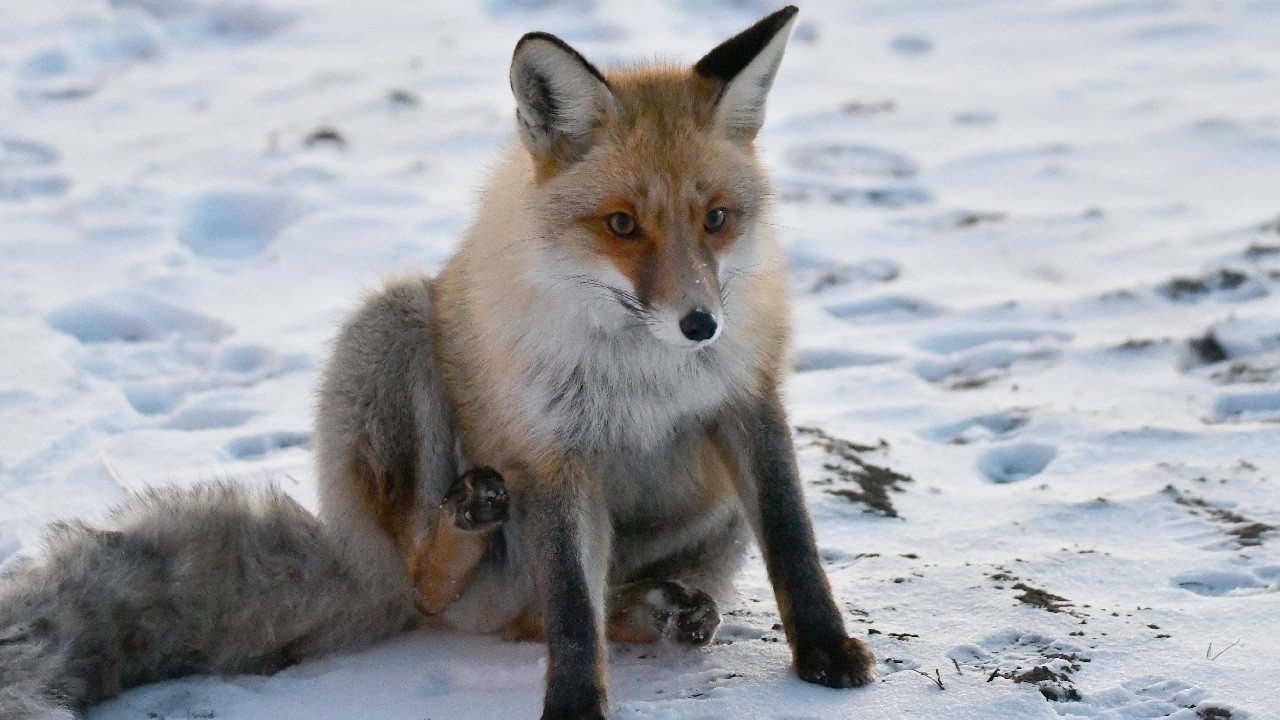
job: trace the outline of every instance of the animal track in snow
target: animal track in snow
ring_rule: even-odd
[[[172,334],[200,340],[216,340],[231,333],[231,328],[219,320],[172,305],[143,294],[126,292],[118,292],[94,298],[75,301],[51,313],[47,319],[51,326],[76,338],[82,343],[139,342],[159,340]]]
[[[904,185],[863,188],[855,188],[827,181],[792,180],[782,180],[780,198],[785,202],[805,202],[824,201],[831,204],[888,208],[897,208],[931,203],[934,199],[929,192],[915,185]]]
[[[300,447],[305,447],[310,444],[311,436],[310,432],[295,432],[281,431],[239,437],[232,440],[225,446],[226,452],[234,458],[241,460],[255,459],[272,453],[291,448]]]
[[[266,39],[288,26],[294,17],[287,13],[273,11],[260,4],[241,0],[233,2],[214,0],[110,0],[111,6],[119,8],[136,8],[150,15],[162,24],[170,33],[187,42],[196,44],[212,41],[233,45],[242,45]]]
[[[940,307],[922,299],[900,296],[885,296],[829,306],[825,309],[834,316],[855,324],[875,324],[906,322],[934,317],[943,314],[944,310]]]
[[[15,138],[0,138],[0,201],[17,201],[32,197],[49,197],[63,195],[70,188],[70,182],[64,175],[49,171],[49,167],[58,161],[58,153],[51,147],[37,142]]]
[[[1213,406],[1214,420],[1230,422],[1245,422],[1254,421],[1275,422],[1280,421],[1280,390],[1229,393],[1219,396]]]
[[[152,59],[160,54],[162,47],[163,31],[155,21],[143,14],[131,12],[100,12],[83,18],[66,38],[55,44],[37,49],[22,61],[16,72],[18,96],[30,99],[61,101],[73,101],[95,94],[109,78],[122,72],[135,63]]]
[[[1016,349],[1006,346],[988,346],[940,359],[928,359],[917,362],[913,369],[917,375],[930,382],[946,384],[949,389],[968,389],[982,387],[998,379],[1008,370],[1017,365],[1048,365],[1059,358],[1060,352],[1050,348],[1030,349]]]
[[[980,455],[977,461],[977,467],[989,481],[999,484],[1007,484],[1022,481],[1041,473],[1057,455],[1056,448],[1047,444],[1028,441],[1023,441],[991,448]]]
[[[944,334],[926,338],[916,343],[917,347],[943,356],[939,358],[919,361],[913,368],[917,375],[930,382],[945,383],[952,389],[965,389],[983,386],[999,378],[1003,372],[1017,365],[1046,365],[1056,360],[1061,355],[1057,346],[1073,337],[1070,333],[1015,328]]]
[[[211,399],[205,402],[199,402],[179,408],[175,414],[165,423],[165,427],[178,430],[191,431],[236,427],[243,424],[256,415],[256,411],[226,403],[221,399]]]
[[[917,342],[916,346],[924,350],[940,354],[952,354],[992,344],[1034,344],[1040,342],[1049,342],[1054,344],[1070,341],[1074,336],[1069,332],[1019,328],[1005,328],[992,330],[983,330],[935,335]]]
[[[1173,585],[1202,596],[1232,596],[1253,595],[1280,588],[1280,583],[1269,583],[1268,579],[1260,577],[1254,572],[1231,570],[1221,570],[1208,569],[1183,573],[1171,579]]]
[[[149,380],[149,381],[123,383],[122,389],[128,401],[135,411],[143,415],[163,415],[173,411],[184,399],[189,389],[188,384],[180,381]]]
[[[229,191],[212,193],[197,197],[185,205],[178,233],[179,239],[199,256],[216,260],[242,260],[258,256],[266,249],[279,232],[299,218],[305,210],[301,203],[286,195],[243,191]]]
[[[1187,492],[1179,490],[1171,484],[1164,489],[1163,493],[1173,498],[1177,504],[1186,508],[1195,516],[1211,519],[1217,526],[1213,534],[1219,536],[1220,530],[1233,539],[1232,546],[1238,548],[1260,546],[1269,533],[1279,530],[1276,526],[1248,518],[1231,508],[1220,506]]]
[[[971,417],[961,421],[937,426],[920,432],[921,436],[941,442],[953,444],[966,444],[977,441],[1006,438],[1027,424],[1028,418],[1024,413],[1013,410]]]
[[[1265,285],[1249,273],[1239,270],[1222,268],[1197,277],[1180,277],[1174,278],[1156,287],[1154,292],[1170,301],[1182,303],[1193,303],[1208,299],[1231,303],[1244,302],[1257,299],[1269,295]]]
[[[1249,715],[1230,706],[1209,700],[1209,692],[1179,680],[1149,676],[1131,679],[1118,686],[1083,693],[1079,703],[1073,703],[1072,709],[1060,708],[1059,712],[1067,716],[1114,718],[1118,720],[1137,720],[1151,718],[1166,718],[1170,720],[1246,720]]]
[[[903,154],[867,146],[853,145],[819,144],[794,146],[787,154],[787,161],[793,167],[802,171],[825,177],[836,176],[849,176],[887,178],[909,178],[918,174],[918,165]]]
[[[814,293],[838,287],[862,287],[891,282],[897,279],[901,271],[898,261],[885,258],[870,258],[854,263],[837,263],[825,258],[818,258],[801,255],[791,257],[792,275],[799,286],[806,292]]]
[[[0,170],[7,170],[17,168],[23,168],[44,167],[55,163],[59,157],[57,151],[50,146],[38,142],[14,138],[0,138]]]
[[[1035,633],[1025,633],[1014,630],[1008,630],[984,639],[975,644],[957,646],[946,654],[958,665],[977,669],[991,680],[1002,678],[1018,683],[1029,683],[1035,685],[1046,699],[1055,701],[1078,700],[1081,696],[1073,684],[1072,675],[1081,668],[1081,664],[1091,662],[1082,649],[1070,643]]]
[[[896,361],[897,356],[854,352],[839,348],[805,348],[797,351],[794,360],[794,368],[799,372],[804,372],[884,364]]]

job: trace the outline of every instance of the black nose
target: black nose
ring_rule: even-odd
[[[715,333],[717,329],[717,323],[714,317],[706,310],[699,308],[692,311],[680,320],[679,327],[684,336],[693,341],[700,342],[710,339]]]

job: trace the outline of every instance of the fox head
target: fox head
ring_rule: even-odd
[[[779,66],[798,10],[793,5],[776,12],[712,50],[690,68],[660,66],[602,73],[563,41],[546,33],[528,33],[516,46],[509,79],[517,104],[518,136],[534,163],[540,237],[569,270],[564,277],[605,302],[617,327],[645,326],[654,337],[680,347],[698,348],[718,338],[727,320],[725,311],[735,278],[747,278],[765,250],[761,229],[770,189],[754,154],[753,141],[764,120],[765,100]]]

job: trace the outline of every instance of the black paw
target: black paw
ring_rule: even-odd
[[[854,638],[839,638],[835,642],[821,645],[813,644],[798,648],[795,653],[797,673],[801,679],[811,683],[837,688],[861,687],[874,681],[875,658],[865,644]]]
[[[659,628],[663,629],[663,636],[676,643],[698,647],[705,646],[711,642],[721,621],[721,617],[714,599],[703,591],[689,588],[677,582],[663,582],[660,586],[664,596],[662,604],[655,608]]]
[[[595,684],[590,681],[577,682],[571,681],[550,681],[547,688],[541,720],[606,720],[606,708],[605,693],[602,685]]]
[[[453,510],[455,526],[462,530],[473,531],[486,530],[499,524],[508,518],[509,496],[502,476],[493,469],[486,467],[476,467],[462,474],[447,491],[443,500],[443,506]]]

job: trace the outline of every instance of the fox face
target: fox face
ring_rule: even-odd
[[[581,287],[584,303],[605,304],[592,315],[609,331],[645,330],[654,338],[676,348],[697,349],[715,341],[732,318],[726,310],[736,278],[747,278],[766,250],[760,230],[770,188],[754,155],[753,140],[764,119],[764,102],[785,48],[793,15],[785,15],[770,26],[758,27],[713,51],[691,68],[656,67],[604,75],[564,43],[548,35],[528,35],[516,48],[510,78],[517,102],[520,138],[535,160],[540,204],[537,214],[546,225],[539,234],[564,276]]]

